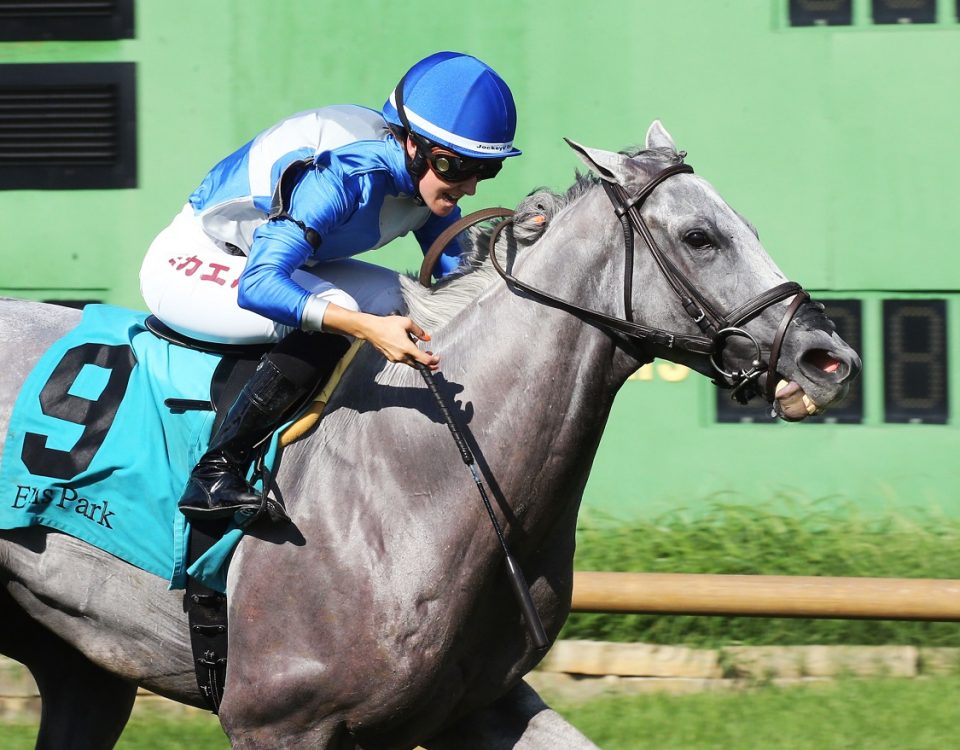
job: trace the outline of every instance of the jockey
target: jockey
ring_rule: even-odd
[[[241,392],[191,474],[178,507],[189,518],[223,517],[245,508],[260,508],[260,498],[244,478],[256,448],[327,379],[353,337],[367,340],[391,362],[420,363],[437,370],[440,358],[419,348],[411,337],[429,342],[430,336],[409,318],[391,313],[402,307],[398,273],[350,258],[413,231],[425,253],[434,239],[460,216],[459,199],[475,193],[478,181],[496,176],[505,158],[521,154],[512,144],[516,123],[516,109],[509,87],[490,66],[465,53],[441,52],[419,61],[405,75],[379,111],[351,105],[332,106],[296,114],[269,128],[211,169],[182,211],[151,245],[140,271],[141,292],[149,310],[170,328],[194,338],[217,343],[276,343]],[[460,248],[452,245],[441,257],[434,275],[441,277],[456,269]]]

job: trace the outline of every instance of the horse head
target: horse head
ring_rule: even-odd
[[[567,142],[598,177],[609,199],[605,234],[615,249],[595,264],[597,286],[606,286],[606,293],[621,298],[616,316],[580,308],[580,314],[623,340],[623,348],[640,363],[659,356],[688,365],[732,390],[742,402],[755,395],[765,395],[781,418],[792,421],[817,414],[844,397],[862,367],[858,355],[837,334],[822,305],[812,301],[799,285],[788,281],[765,250],[754,227],[727,204],[707,181],[695,174],[658,120],[648,128],[645,149],[616,153]]]

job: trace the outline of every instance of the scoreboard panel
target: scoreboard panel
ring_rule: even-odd
[[[883,300],[883,346],[884,420],[891,423],[921,423],[944,424],[948,421],[947,307],[944,299]]]

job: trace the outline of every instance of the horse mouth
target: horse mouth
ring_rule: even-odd
[[[859,373],[860,364],[856,357],[852,360],[834,351],[823,348],[812,348],[803,352],[797,361],[798,368],[801,374],[814,385],[820,402],[815,401],[796,380],[780,380],[776,385],[774,407],[777,415],[787,421],[797,421],[823,413],[838,398],[842,397],[846,391],[845,383]]]
[[[800,385],[794,381],[780,380],[776,388],[775,409],[780,417],[787,421],[798,421],[822,412],[823,408],[818,405],[805,393]]]

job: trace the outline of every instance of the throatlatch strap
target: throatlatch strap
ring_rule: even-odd
[[[191,577],[188,576],[184,598],[189,622],[191,644],[198,687],[208,707],[214,714],[218,713],[224,690],[227,659],[227,600],[225,595],[208,588]],[[188,560],[188,567],[222,537],[228,523],[226,519],[206,521],[191,521]]]

